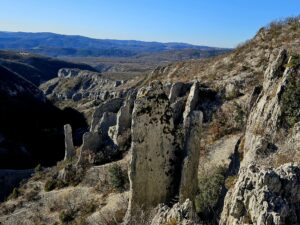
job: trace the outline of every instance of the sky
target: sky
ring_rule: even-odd
[[[194,44],[221,47],[233,47],[253,37],[258,30],[272,21],[300,14],[300,0],[178,0],[0,0],[1,11],[0,16],[0,31],[48,32],[79,35],[97,38],[170,42],[184,42]]]

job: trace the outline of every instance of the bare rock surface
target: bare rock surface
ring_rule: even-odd
[[[65,144],[65,155],[64,160],[72,159],[76,154],[74,144],[73,145],[72,129],[70,125],[69,124],[65,124],[67,125],[64,125]]]
[[[161,204],[156,208],[157,212],[153,218],[151,222],[151,225],[158,225],[173,224],[190,225],[194,225],[201,224],[196,222],[197,218],[197,217],[193,208],[193,203],[188,199],[183,203],[181,204],[177,203],[172,207],[171,208],[166,205]]]
[[[174,127],[173,123],[172,112],[168,98],[164,92],[162,84],[156,81],[152,83],[148,86],[139,90],[135,103],[132,116],[132,143],[131,147],[132,155],[130,170],[131,196],[129,206],[128,216],[136,215],[142,210],[146,211],[155,208],[158,204],[168,202],[172,196],[174,185],[173,185],[175,165],[174,166],[175,154],[174,138],[173,131]]]
[[[185,141],[184,146],[185,156],[183,160],[183,164],[181,174],[181,179],[179,195],[179,199],[182,204],[186,199],[195,199],[198,189],[198,181],[197,176],[200,154],[200,147],[199,149],[200,143],[202,126],[203,118],[203,113],[200,111],[193,111],[188,117],[186,122],[188,123],[188,128],[185,132]]]
[[[98,129],[99,124],[104,113],[107,112],[117,113],[122,105],[123,101],[123,99],[119,98],[114,98],[103,103],[95,109],[92,120],[91,125],[90,131],[92,131],[96,132]]]
[[[288,79],[294,72],[293,68],[285,67],[288,62],[288,55],[285,50],[281,50],[278,55],[276,60],[269,66],[265,73],[264,78],[263,88],[251,110],[248,119],[245,135],[244,151],[245,156],[241,166],[245,166],[254,161],[266,157],[273,153],[277,149],[276,144],[276,136],[282,126],[281,122],[281,118],[283,111],[281,101],[281,97],[285,90],[285,88]]]
[[[137,92],[133,91],[132,92],[128,92],[128,95],[122,106],[118,112],[117,115],[117,119],[116,126],[111,129],[111,133],[110,136],[116,145],[122,150],[128,148],[127,146],[131,144],[127,142],[129,142],[131,137],[131,129],[132,113],[134,104],[135,96],[136,98],[136,93]]]
[[[276,169],[271,169],[262,167],[252,164],[247,167],[240,170],[239,177],[234,187],[227,194],[225,201],[220,223],[222,225],[231,225],[248,224],[267,225],[272,224],[276,225],[287,224],[300,224],[300,169],[299,165],[289,163],[281,166]]]

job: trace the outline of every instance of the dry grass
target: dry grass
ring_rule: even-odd
[[[172,218],[168,220],[164,225],[178,225],[179,224],[176,218]]]

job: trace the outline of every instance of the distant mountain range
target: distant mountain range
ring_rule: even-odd
[[[27,51],[56,57],[59,56],[102,57],[130,57],[147,53],[157,53],[167,51],[190,49],[207,52],[211,51],[214,55],[216,51],[230,50],[228,49],[194,45],[183,43],[171,43],[149,42],[130,40],[95,39],[76,35],[64,35],[46,32],[44,33],[10,32],[0,32],[0,49],[7,50]]]

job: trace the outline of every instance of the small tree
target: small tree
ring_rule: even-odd
[[[109,169],[109,175],[110,183],[116,190],[121,191],[125,190],[126,184],[128,183],[128,179],[127,175],[122,169],[119,165],[115,164],[110,168]]]

